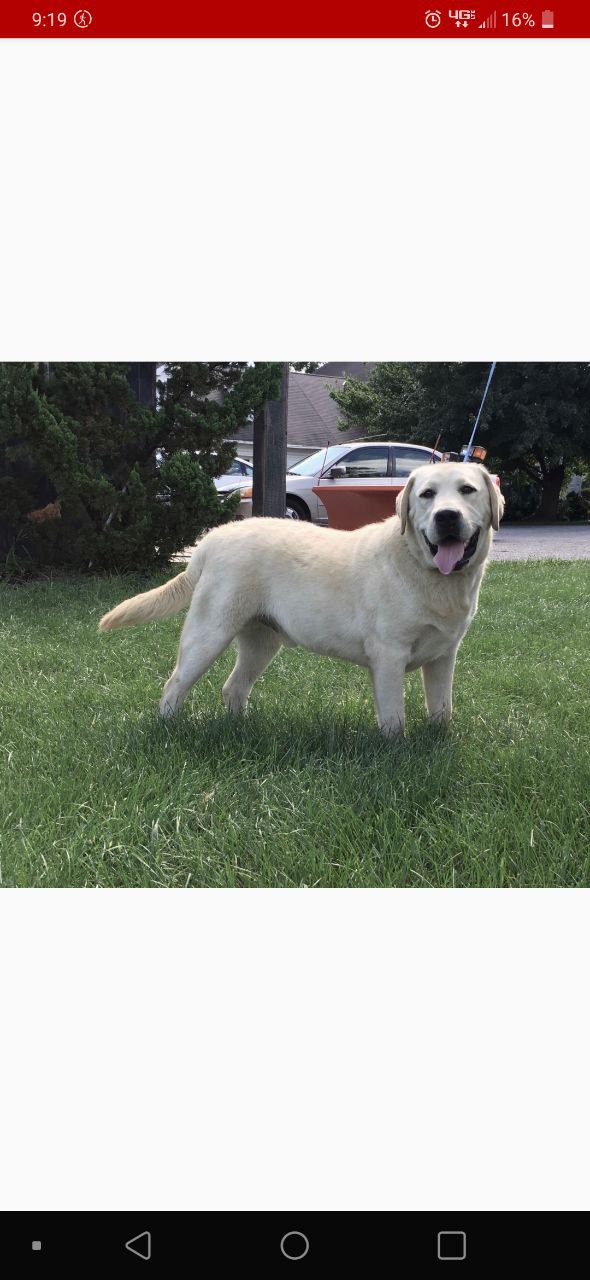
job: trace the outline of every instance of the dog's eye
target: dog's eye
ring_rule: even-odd
[[[421,492],[420,497],[428,499],[434,497],[435,491],[432,489],[427,489]]]
[[[463,494],[470,494],[476,491],[475,487],[466,484],[461,486],[459,491]]]

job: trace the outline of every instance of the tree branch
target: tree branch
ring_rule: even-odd
[[[545,463],[544,457],[540,450],[533,448],[532,452],[539,463],[543,477],[544,479],[548,472]]]

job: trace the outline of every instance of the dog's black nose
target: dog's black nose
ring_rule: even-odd
[[[441,509],[436,514],[436,522],[439,532],[447,532],[452,533],[458,527],[460,519],[460,513],[453,509]]]

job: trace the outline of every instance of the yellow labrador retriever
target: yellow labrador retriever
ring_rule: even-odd
[[[197,546],[185,571],[163,586],[126,600],[102,618],[99,629],[105,631],[171,616],[189,606],[180,642],[177,664],[164,689],[160,704],[161,715],[170,716],[182,706],[190,689],[235,638],[238,661],[222,690],[226,707],[234,713],[245,709],[253,684],[283,646],[301,646],[313,652],[354,662],[371,670],[378,722],[386,736],[404,730],[404,674],[421,666],[428,714],[435,719],[451,718],[453,674],[458,647],[474,616],[493,531],[497,530],[505,502],[492,478],[480,464],[451,463],[420,467],[411,474],[399,499],[395,517],[352,531],[323,530],[307,523],[261,518],[223,526],[208,533]]]

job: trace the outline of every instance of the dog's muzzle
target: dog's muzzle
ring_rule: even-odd
[[[452,536],[443,537],[438,543],[433,544],[424,533],[423,535],[438,570],[445,576],[452,572],[464,568],[469,562],[477,548],[480,530],[476,530],[468,541],[464,542]]]

